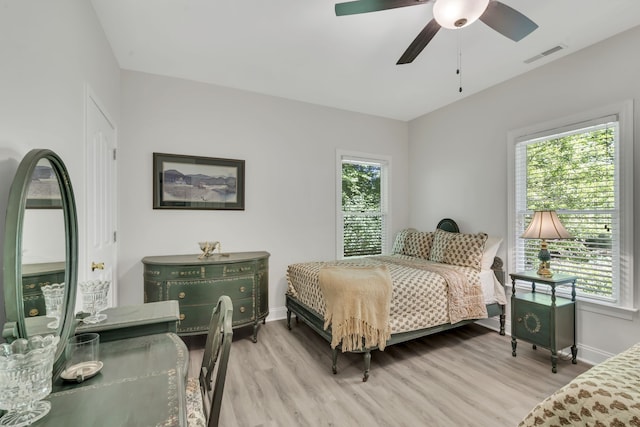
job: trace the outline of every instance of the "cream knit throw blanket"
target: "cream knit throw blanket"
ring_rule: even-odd
[[[336,348],[342,341],[342,348],[343,352],[378,346],[383,351],[391,334],[389,319],[392,290],[392,280],[386,265],[368,267],[346,266],[332,266],[322,267],[319,272],[319,283],[326,305],[324,329],[332,326],[332,335],[331,348]]]

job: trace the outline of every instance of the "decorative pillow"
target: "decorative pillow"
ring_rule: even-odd
[[[429,259],[434,238],[434,232],[418,232],[416,231],[407,236],[405,244],[405,255],[407,255],[424,259]]]
[[[396,254],[407,255],[407,238],[413,233],[418,231],[413,228],[409,228],[400,231],[396,236],[392,250],[392,254]]]
[[[489,236],[485,244],[484,251],[482,257],[481,266],[481,270],[490,270],[493,263],[499,247],[503,240],[502,238],[498,237]]]
[[[430,257],[431,261],[455,265],[471,267],[480,271],[483,252],[488,235],[484,233],[471,234],[453,233],[437,229],[434,234],[434,239]]]

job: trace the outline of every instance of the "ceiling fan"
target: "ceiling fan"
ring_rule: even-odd
[[[433,17],[409,46],[397,62],[398,65],[410,63],[417,57],[441,28],[457,29],[465,27],[479,19],[494,30],[517,42],[535,30],[539,26],[521,13],[497,0],[358,0],[335,4],[336,16],[357,14],[410,6],[420,5],[433,2]]]

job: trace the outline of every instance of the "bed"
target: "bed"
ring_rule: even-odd
[[[596,426],[640,426],[640,344],[636,344],[623,352],[608,359],[578,376],[568,384],[557,391],[537,405],[520,423],[518,427],[539,426],[558,426],[573,425]]]
[[[499,316],[500,334],[504,336],[505,309],[504,274],[502,260],[495,256],[502,239],[490,238],[485,233],[469,234],[460,233],[457,224],[452,219],[443,219],[434,232],[423,232],[413,229],[402,230],[396,237],[391,255],[376,256],[325,262],[307,262],[288,265],[287,271],[288,290],[286,294],[287,326],[291,330],[291,315],[295,314],[296,320],[301,319],[332,345],[332,372],[337,374],[337,358],[340,350],[345,351],[342,344],[336,346],[331,327],[325,328],[325,317],[327,306],[319,281],[320,271],[334,267],[359,269],[381,267],[389,272],[392,290],[390,300],[389,315],[390,335],[383,345],[362,346],[348,351],[363,354],[364,366],[363,381],[368,381],[371,361],[371,351],[436,333],[467,324],[483,318]]]

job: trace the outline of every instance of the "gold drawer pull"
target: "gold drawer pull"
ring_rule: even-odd
[[[39,312],[38,309],[34,308],[29,311],[29,316],[34,317],[34,316],[38,316]]]
[[[26,286],[28,287],[26,288],[30,289],[34,289],[36,286],[37,285],[33,283]]]
[[[180,321],[184,320],[186,316],[184,315],[186,314],[181,313],[179,317]]]
[[[246,310],[247,309],[243,306],[242,305],[239,309],[240,313],[244,313]]]
[[[246,291],[246,288],[243,286],[240,287],[240,292],[243,293]]]
[[[184,299],[186,295],[185,292],[180,292],[178,295],[178,296],[180,299]]]

